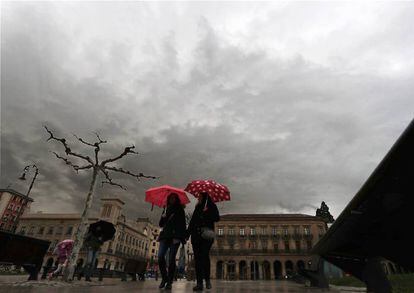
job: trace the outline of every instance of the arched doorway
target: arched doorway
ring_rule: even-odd
[[[263,263],[263,279],[265,280],[269,280],[271,279],[271,275],[270,264],[269,262],[265,260]]]
[[[285,267],[286,275],[288,276],[292,276],[294,274],[293,263],[293,262],[289,260],[285,262]]]
[[[257,261],[251,261],[250,265],[251,273],[250,279],[253,280],[258,280],[260,279],[259,274],[259,266]]]
[[[239,279],[242,280],[247,280],[247,265],[246,260],[245,262],[244,260],[239,262]]]
[[[216,268],[216,279],[223,279],[223,272],[224,274],[223,267],[223,261],[217,261]]]
[[[282,271],[282,264],[281,262],[276,260],[275,262],[274,260],[273,267],[274,267],[275,279],[281,279],[283,278]]]
[[[299,271],[305,269],[305,264],[303,260],[298,260],[296,266],[297,264],[297,270]]]
[[[236,264],[235,261],[231,260],[227,263],[227,279],[231,280],[235,280],[236,278],[236,272],[235,268]]]

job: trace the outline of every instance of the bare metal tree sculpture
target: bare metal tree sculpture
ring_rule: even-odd
[[[125,147],[124,151],[116,157],[100,161],[99,158],[99,153],[101,149],[101,145],[107,143],[107,141],[101,139],[98,133],[95,133],[97,140],[96,142],[92,143],[74,135],[79,142],[90,147],[94,147],[94,158],[73,151],[69,146],[65,138],[57,138],[50,129],[44,126],[49,135],[48,141],[53,140],[62,144],[65,150],[66,156],[62,156],[55,152],[53,152],[57,158],[63,161],[77,172],[92,169],[92,177],[81,218],[81,221],[75,233],[74,246],[71,254],[69,258],[69,267],[66,274],[65,279],[69,281],[73,279],[74,272],[80,250],[83,244],[84,238],[87,231],[88,221],[98,174],[102,172],[106,179],[102,184],[109,184],[125,189],[121,184],[114,182],[110,175],[110,172],[122,173],[134,177],[138,180],[142,178],[157,179],[157,177],[144,175],[143,173],[136,174],[118,167],[108,165],[130,154],[139,154],[134,150],[134,146]],[[70,160],[70,157],[74,157],[82,160],[86,162],[86,164],[81,166],[74,163]]]

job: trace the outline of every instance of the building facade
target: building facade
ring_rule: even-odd
[[[103,198],[99,216],[90,218],[88,222],[92,223],[100,220],[104,220],[113,223],[116,229],[115,235],[113,239],[104,243],[101,248],[95,267],[122,271],[126,263],[127,259],[145,259],[147,262],[153,254],[157,252],[157,246],[153,249],[153,243],[157,228],[150,222],[148,218],[139,218],[134,221],[129,221],[122,213],[124,202],[118,198]],[[38,213],[29,213],[21,217],[17,232],[28,236],[51,241],[51,244],[44,260],[44,265],[56,262],[57,256],[52,254],[56,244],[65,239],[73,239],[81,218],[81,214],[60,214]],[[82,265],[86,260],[86,254],[82,249],[78,261]]]
[[[321,218],[313,216],[300,214],[228,214],[221,217],[215,228],[217,236],[211,251],[211,278],[234,280],[261,280],[282,279],[294,274],[301,268],[307,268],[311,259],[310,250],[325,233],[327,228],[325,223]]]
[[[10,232],[14,232],[18,225],[20,217],[25,214],[30,210],[30,205],[33,201],[33,199],[23,194],[12,189],[0,189],[0,230]]]

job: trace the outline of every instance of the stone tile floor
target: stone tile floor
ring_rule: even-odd
[[[156,292],[191,292],[195,283],[184,280],[174,282],[172,291],[162,290],[158,289],[158,281],[152,280],[147,280],[143,282],[131,282],[133,281],[123,282],[118,279],[106,279],[102,282],[95,281],[91,282],[80,281],[76,281],[72,283],[67,283],[59,281],[35,281],[27,282],[25,276],[0,276],[0,292],[9,293],[51,293],[55,292],[62,293],[72,292],[87,293],[110,293],[133,292],[143,292],[147,293]],[[333,292],[362,292],[360,291],[353,291],[350,287],[343,291],[339,288],[333,288],[329,290],[323,290],[315,288],[308,288],[303,285],[288,281],[213,281],[213,288],[210,290],[204,290],[204,292],[216,293],[241,292],[252,292],[256,293],[265,292],[274,292],[287,293],[300,292],[304,293]]]

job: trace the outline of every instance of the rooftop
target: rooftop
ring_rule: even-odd
[[[295,220],[321,220],[320,218],[315,216],[304,214],[224,214],[226,215],[221,215],[221,220],[225,220],[244,219],[250,218],[259,219],[274,219]]]
[[[20,196],[21,197],[26,198],[31,201],[33,201],[33,199],[24,194],[21,193],[13,189],[7,188],[3,189],[0,189],[0,192],[7,192],[11,194]]]

